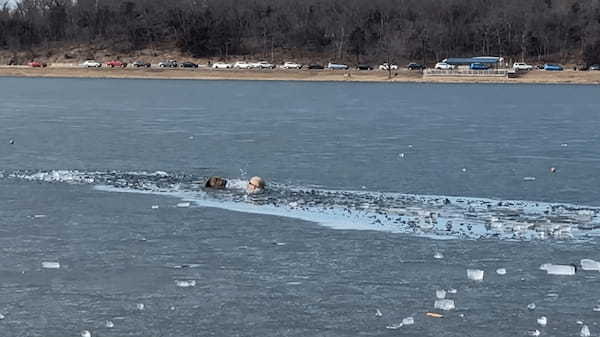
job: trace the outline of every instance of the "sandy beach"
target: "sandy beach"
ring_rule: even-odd
[[[491,77],[424,76],[419,72],[413,72],[406,70],[397,70],[392,79],[388,79],[388,74],[384,71],[360,71],[356,70],[346,71],[314,70],[216,70],[207,68],[189,69],[165,69],[157,68],[143,69],[127,68],[123,69],[103,68],[85,68],[62,66],[51,66],[44,68],[33,68],[22,66],[5,66],[0,68],[0,77],[37,77],[60,78],[120,78],[143,79],[170,79],[193,80],[268,80],[291,81],[341,81],[364,82],[401,82],[444,83],[529,83],[552,84],[600,84],[600,72],[588,71],[584,72],[568,70],[560,72],[532,71],[517,78]]]

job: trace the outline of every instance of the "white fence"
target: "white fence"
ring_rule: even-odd
[[[464,69],[452,70],[426,69],[423,73],[424,76],[445,76],[468,77],[508,77],[508,69],[499,69],[477,70]]]

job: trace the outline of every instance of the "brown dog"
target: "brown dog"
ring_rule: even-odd
[[[227,182],[227,180],[221,177],[216,176],[212,176],[206,181],[205,186],[207,188],[222,189],[226,188]]]

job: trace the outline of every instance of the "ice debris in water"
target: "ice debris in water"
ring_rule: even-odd
[[[496,270],[496,273],[499,275],[506,275],[507,272],[505,268],[500,268]]]
[[[443,290],[436,290],[436,298],[439,299],[445,299],[446,295],[446,291],[442,289]]]
[[[4,315],[0,313],[0,320],[2,320],[6,317]]]
[[[591,333],[588,326],[587,325],[583,325],[580,331],[580,336],[583,337],[590,337],[591,335]]]
[[[90,331],[86,330],[83,330],[81,333],[81,337],[91,337],[91,335]]]
[[[114,327],[114,323],[110,320],[108,320],[105,322],[105,326],[108,328],[112,328]]]
[[[434,308],[447,311],[455,309],[455,304],[453,300],[447,299],[439,299],[441,300],[436,300],[434,303]]]
[[[60,263],[58,262],[48,262],[44,261],[46,262],[42,262],[42,268],[49,269],[59,269],[60,267]]]
[[[176,280],[175,282],[178,287],[182,287],[185,288],[189,287],[193,287],[196,285],[196,281],[194,280]]]
[[[137,309],[140,310],[144,310],[145,307],[143,303],[138,303],[136,306]]]
[[[580,262],[583,270],[592,271],[600,271],[600,262],[589,259],[582,259]]]
[[[154,209],[158,209],[159,207],[159,205],[152,205],[151,208]]]
[[[447,290],[447,293],[452,294],[456,294],[457,292],[457,290],[453,288],[451,288]]]
[[[383,315],[381,311],[379,310],[381,309],[376,309],[376,311],[375,316],[378,317],[382,317]]]
[[[523,180],[526,181],[535,181],[536,179],[537,178],[530,176],[526,176],[528,177],[524,177]]]
[[[535,337],[540,336],[540,331],[536,329],[534,330],[528,330],[527,334],[528,336],[532,336]]]
[[[546,264],[542,264],[540,267],[541,270],[545,270],[549,275],[563,275],[570,276],[575,275],[575,267],[571,265],[562,265]]]
[[[190,207],[191,203],[189,202],[182,202],[175,205],[179,208],[185,208]]]
[[[387,329],[391,329],[393,330],[398,329],[404,326],[409,325],[413,325],[414,323],[414,318],[412,317],[407,317],[403,319],[401,323],[393,324],[386,327]]]
[[[600,304],[599,304],[595,306],[592,310],[595,312],[600,312]]]
[[[482,281],[484,277],[484,272],[483,270],[473,269],[467,269],[467,275],[468,279],[475,281]]]
[[[547,324],[547,318],[544,316],[542,316],[537,319],[537,322],[540,326],[545,327]]]
[[[436,252],[433,257],[436,259],[443,259],[444,257],[444,255],[442,253],[438,252]]]
[[[532,311],[536,309],[536,305],[535,303],[531,303],[527,305],[528,310]]]

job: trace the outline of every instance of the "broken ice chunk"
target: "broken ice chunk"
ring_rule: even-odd
[[[60,267],[60,263],[58,262],[42,262],[42,268],[49,269],[59,269]]]
[[[4,315],[0,313],[0,320],[2,320],[6,317]]]
[[[108,328],[112,328],[114,327],[114,323],[112,321],[108,320],[105,322],[105,326]]]
[[[540,336],[540,331],[536,329],[534,330],[528,330],[527,335],[528,333],[528,337],[529,336],[535,337]]]
[[[496,270],[496,273],[499,275],[506,275],[507,272],[505,268],[500,268]]]
[[[81,337],[91,337],[91,333],[87,330],[83,330],[81,333]]]
[[[193,287],[196,285],[196,281],[194,280],[176,280],[175,282],[178,287],[182,287],[185,288],[189,287]]]
[[[180,202],[182,203],[178,203],[176,206],[179,208],[185,208],[190,207],[191,203],[190,205],[190,202]]]
[[[575,275],[575,267],[571,265],[560,265],[548,264],[544,264],[540,266],[540,270],[544,270],[550,275],[566,275],[568,276]]]
[[[596,271],[600,271],[600,262],[589,259],[582,259],[580,262],[583,270]]]
[[[535,303],[531,303],[527,305],[528,310],[532,311],[536,309],[536,305]]]
[[[159,207],[159,205],[152,205],[151,208],[154,209],[158,209]]]
[[[407,317],[403,319],[402,324],[405,325],[410,325],[414,324],[414,318],[412,317]]]
[[[467,275],[468,279],[476,281],[482,281],[484,277],[484,272],[483,270],[473,269],[467,269]]]
[[[444,257],[444,255],[442,253],[438,252],[436,252],[433,257],[436,259],[443,259]]]
[[[544,316],[542,316],[537,319],[537,322],[540,326],[545,327],[547,324],[547,318]]]
[[[441,300],[436,300],[434,303],[434,308],[447,311],[455,309],[455,304],[453,300],[447,299],[439,299]]]
[[[143,303],[138,303],[136,306],[137,309],[140,310],[144,310],[145,307]]]
[[[443,290],[436,290],[436,298],[439,299],[445,299],[446,295],[446,291],[442,289]]]
[[[378,317],[382,317],[383,315],[381,311],[379,310],[381,309],[376,309],[376,311],[375,316]]]
[[[583,325],[580,331],[580,336],[583,337],[590,337],[591,335],[589,328],[587,325]]]

